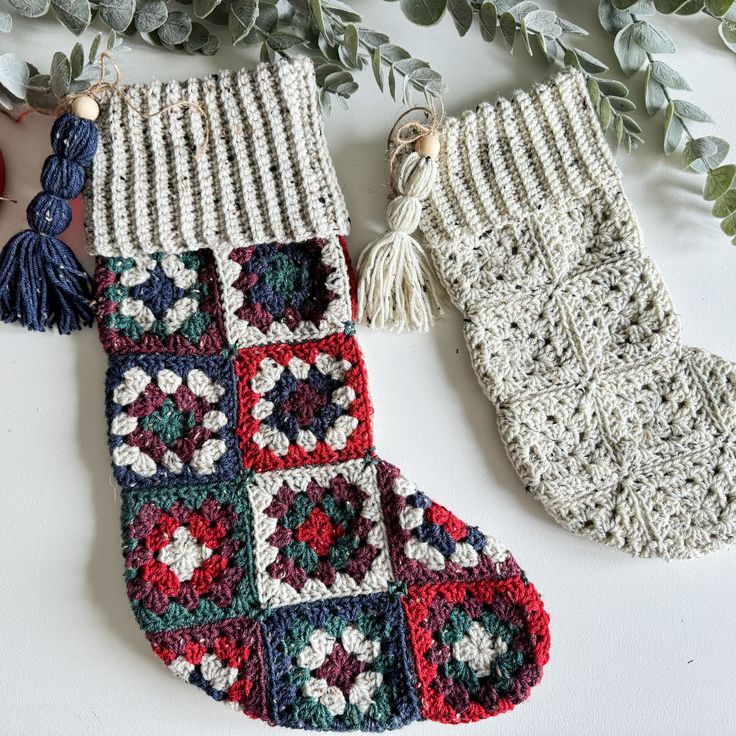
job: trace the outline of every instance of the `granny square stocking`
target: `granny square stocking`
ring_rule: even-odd
[[[312,65],[303,60],[180,83],[137,85],[126,90],[134,108],[112,93],[103,100],[99,144],[86,190],[88,242],[97,255],[96,307],[102,344],[109,355],[106,398],[110,448],[115,476],[122,488],[122,523],[126,586],[133,612],[157,656],[177,675],[219,701],[275,725],[311,729],[379,731],[422,719],[452,723],[479,720],[513,708],[540,679],[549,651],[548,617],[534,588],[505,547],[432,500],[374,451],[366,373],[354,328],[354,282],[343,238],[348,229],[347,214],[325,143]]]
[[[643,247],[637,222],[579,71],[565,70],[548,83],[445,122],[436,181],[421,222],[442,280],[463,316],[465,336],[476,373],[487,396],[496,404],[500,432],[512,461],[526,487],[562,526],[637,555],[679,558],[702,554],[733,542],[736,535],[736,458],[733,365],[717,356],[681,345],[679,324],[665,286]]]

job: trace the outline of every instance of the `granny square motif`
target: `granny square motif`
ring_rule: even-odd
[[[531,599],[528,588],[518,576],[506,580],[434,585],[411,587],[404,603],[422,697],[423,716],[449,723],[476,721],[509,710],[517,703],[527,698],[531,687],[541,679],[540,661],[547,660],[549,644],[544,614],[538,599]]]
[[[217,623],[147,634],[154,652],[174,674],[200,689],[215,700],[223,702],[251,717],[269,720],[266,697],[260,626],[257,622],[242,617]]]
[[[418,718],[418,706],[414,674],[409,661],[404,630],[404,615],[399,601],[393,596],[382,594],[338,599],[277,609],[264,623],[267,655],[271,672],[274,721],[280,726],[339,731],[357,730],[376,731],[398,727]]]
[[[337,334],[322,340],[292,345],[283,344],[240,350],[235,363],[238,378],[239,418],[238,435],[240,439],[244,466],[260,472],[306,464],[330,463],[364,456],[370,447],[370,407],[362,358],[354,338],[343,334]]]
[[[349,298],[349,279],[340,238],[333,236],[325,239],[316,238],[300,243],[262,243],[225,251],[219,255],[224,291],[225,317],[231,344],[246,347],[268,343],[318,339],[342,330],[351,317]]]
[[[253,576],[251,514],[247,498],[247,480],[244,476],[236,482],[158,489],[124,491],[122,516],[123,528],[123,549],[128,596],[141,627],[148,631],[206,623],[251,611],[257,600]]]
[[[375,465],[356,460],[327,466],[308,467],[257,474],[250,488],[256,549],[255,554],[259,593],[262,604],[269,607],[354,594],[386,591],[392,578],[386,540],[386,531],[381,511]]]
[[[110,353],[117,354],[129,352],[152,353],[162,352],[178,355],[209,355],[219,353],[226,343],[215,263],[211,250],[203,250],[196,252],[142,254],[136,257],[98,257],[95,276],[97,316],[102,344]]]
[[[107,406],[110,446],[115,476],[122,485],[133,486],[141,483],[174,485],[178,483],[205,482],[228,478],[233,479],[239,474],[239,461],[235,438],[235,382],[232,366],[228,360],[217,358],[168,357],[156,355],[111,358],[107,381]]]

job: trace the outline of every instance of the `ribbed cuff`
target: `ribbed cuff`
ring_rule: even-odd
[[[201,79],[126,87],[129,106],[119,94],[107,93],[100,99],[99,146],[85,190],[87,244],[91,253],[109,256],[161,251],[173,252],[275,241],[292,242],[348,232],[347,210],[326,145],[313,68],[309,59],[258,66],[254,71],[224,72]],[[207,113],[210,142],[198,158],[205,140],[205,118],[196,108],[180,105],[158,115],[148,115],[184,99],[197,104]]]
[[[528,215],[545,207],[549,203],[583,195],[592,189],[618,182],[620,176],[589,97],[584,76],[576,70],[566,69],[553,77],[549,82],[515,94],[511,100],[499,99],[494,104],[483,103],[473,112],[467,112],[459,118],[448,118],[442,129],[438,180],[424,209],[420,227],[431,246],[458,240],[470,233],[478,234]]]

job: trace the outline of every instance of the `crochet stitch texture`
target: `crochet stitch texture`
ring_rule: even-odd
[[[426,496],[374,451],[366,371],[354,332],[355,284],[344,240],[348,220],[323,136],[313,69],[307,60],[199,80],[132,88],[133,102],[146,111],[184,96],[205,104],[213,128],[208,150],[196,160],[190,147],[202,136],[198,114],[179,108],[144,121],[111,97],[100,116],[100,148],[87,189],[89,243],[98,254],[96,303],[101,340],[108,354],[107,409],[113,470],[122,488],[122,525],[126,588],[133,612],[157,656],[177,676],[244,714],[278,725],[307,729],[381,731],[422,719],[451,723],[476,720],[501,713],[527,698],[549,657],[548,617],[537,593],[506,548]]]
[[[681,345],[679,324],[663,281],[643,249],[639,228],[579,72],[567,69],[545,84],[447,121],[443,130],[438,180],[425,210],[421,225],[443,281],[464,319],[465,339],[481,386],[496,406],[499,428],[510,458],[525,486],[563,527],[640,556],[679,558],[699,555],[733,542],[736,535],[734,367],[722,358]]]

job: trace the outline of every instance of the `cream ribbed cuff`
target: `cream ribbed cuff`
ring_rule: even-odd
[[[130,101],[143,115],[135,111],[118,95],[109,93],[100,100],[99,146],[85,190],[86,238],[91,253],[108,256],[162,251],[173,252],[275,241],[290,242],[348,232],[347,210],[326,145],[313,68],[309,59],[258,66],[254,71],[224,72],[203,79],[130,86],[125,91]],[[195,157],[204,142],[205,120],[197,110],[185,105],[152,117],[145,116],[183,99],[198,103],[207,113],[210,128],[209,143],[203,155]]]
[[[618,182],[620,176],[589,97],[584,76],[576,70],[566,69],[553,77],[549,82],[515,94],[511,100],[499,99],[495,104],[483,103],[473,112],[467,112],[459,118],[448,118],[442,129],[438,180],[425,206],[420,227],[429,243],[435,247],[447,241],[458,241],[470,233],[478,234],[543,208],[549,203],[583,195],[592,189]]]

